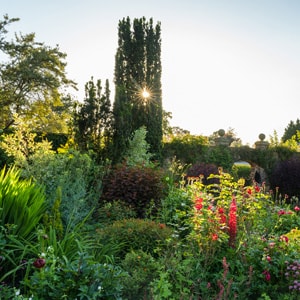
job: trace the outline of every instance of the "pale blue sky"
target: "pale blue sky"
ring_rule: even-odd
[[[26,33],[35,32],[37,40],[52,46],[58,44],[63,52],[67,53],[67,69],[69,77],[78,83],[79,91],[73,93],[79,100],[83,99],[84,85],[92,76],[96,79],[109,79],[113,91],[114,58],[117,46],[117,30],[119,20],[128,16],[132,19],[142,17],[153,18],[154,22],[160,21],[162,30],[163,102],[164,109],[173,113],[171,124],[189,130],[194,134],[209,135],[221,128],[233,128],[243,143],[253,145],[260,133],[265,133],[268,138],[276,130],[281,138],[285,128],[291,120],[295,121],[300,115],[300,0],[184,0],[180,1],[172,0],[127,1],[117,0],[50,0],[1,0],[0,15],[7,14],[11,17],[20,17],[20,21],[10,26],[9,31]]]

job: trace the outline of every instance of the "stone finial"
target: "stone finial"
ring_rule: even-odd
[[[264,135],[266,134],[261,133],[260,135],[259,133],[258,139],[259,137],[259,141],[255,142],[255,147],[256,149],[265,150],[269,147],[269,142],[265,141],[264,140],[266,136]]]
[[[230,146],[230,145],[233,141],[234,139],[230,136],[226,136],[225,134],[225,130],[223,129],[219,129],[218,132],[219,137],[215,138],[215,141],[216,145],[226,146]]]

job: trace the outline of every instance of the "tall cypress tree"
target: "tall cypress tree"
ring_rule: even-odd
[[[115,82],[116,90],[113,110],[115,122],[114,125],[114,153],[116,162],[122,158],[127,148],[129,139],[132,137],[133,132],[145,125],[147,133],[146,140],[150,146],[150,152],[154,154],[154,157],[159,158],[161,150],[162,136],[162,103],[161,80],[161,35],[160,22],[154,27],[152,18],[147,22],[145,18],[135,19],[132,24],[128,16],[119,22],[118,33],[118,47],[116,55],[115,68]],[[148,92],[147,98],[143,92]]]
[[[110,142],[112,138],[111,134],[112,130],[112,115],[110,97],[109,83],[106,79],[104,93],[102,90],[101,80],[97,80],[96,84],[94,83],[93,78],[85,84],[85,96],[84,103],[80,104],[75,114],[75,121],[76,133],[75,138],[81,150],[92,150],[96,152],[99,159],[106,159],[109,155]]]

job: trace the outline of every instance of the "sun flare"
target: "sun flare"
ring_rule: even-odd
[[[142,91],[142,96],[145,100],[146,99],[150,97],[150,93],[145,86]]]

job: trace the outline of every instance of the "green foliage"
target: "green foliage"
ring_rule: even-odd
[[[122,261],[121,266],[129,275],[128,277],[124,277],[124,281],[122,283],[124,287],[123,294],[123,299],[144,299],[149,297],[150,292],[149,283],[157,277],[159,266],[158,262],[149,254],[141,250],[137,250],[126,254],[124,261]]]
[[[134,210],[139,218],[145,217],[148,209],[152,206],[156,209],[160,206],[160,201],[164,195],[165,185],[162,180],[163,176],[162,170],[149,167],[141,166],[134,166],[132,167],[125,164],[116,166],[113,170],[112,169],[103,181],[103,192],[100,200],[110,202],[117,200],[120,200],[124,202]],[[155,215],[155,210],[153,212]]]
[[[24,292],[28,295],[33,295],[38,299],[46,299],[50,296],[54,299],[70,298],[75,299],[78,297],[82,299],[117,299],[121,294],[121,278],[126,275],[120,268],[106,262],[107,258],[92,255],[95,250],[99,247],[93,238],[84,231],[84,226],[86,219],[82,223],[77,224],[75,228],[68,226],[63,234],[62,238],[58,238],[55,228],[50,227],[48,231],[39,230],[39,246],[36,250],[35,256],[30,259],[27,264],[27,272],[21,286]],[[37,267],[33,264],[39,257],[45,261],[45,265],[41,267]]]
[[[10,225],[10,233],[18,236],[21,238],[27,238],[39,223],[45,211],[45,197],[44,190],[36,185],[30,180],[20,180],[20,171],[13,168],[7,170],[3,168],[0,173],[0,225],[5,226]]]
[[[65,225],[71,222],[75,224],[79,222],[96,206],[100,191],[101,178],[102,174],[101,166],[96,165],[88,154],[81,154],[77,151],[73,150],[69,150],[68,152],[61,154],[43,155],[35,156],[35,160],[31,162],[26,173],[24,171],[22,176],[31,177],[37,182],[45,187],[46,197],[46,201],[49,209],[52,207],[57,196],[57,191],[60,187],[62,195],[60,207],[61,217]]]
[[[132,23],[129,17],[128,17],[119,21],[118,32],[118,45],[115,64],[115,82],[116,90],[113,111],[115,119],[114,128],[114,161],[119,162],[127,148],[128,141],[134,131],[138,129],[142,126],[146,127],[147,133],[146,140],[150,146],[150,152],[154,155],[156,160],[160,158],[162,143],[162,122],[163,117],[162,106],[161,77],[161,35],[160,22],[155,27],[151,18],[148,22],[145,18],[134,19]],[[145,89],[149,94],[147,98],[142,94]]]
[[[98,221],[96,222],[104,226],[108,224],[112,224],[115,221],[119,220],[135,218],[136,214],[134,210],[124,202],[120,201],[121,200],[117,200],[111,202],[103,203],[99,208],[94,218]]]
[[[57,232],[57,236],[61,238],[64,230],[61,216],[60,207],[62,199],[62,192],[60,187],[58,187],[57,192],[57,196],[52,207],[50,212],[46,213],[44,216],[44,223],[46,227],[53,227],[56,231]]]
[[[49,132],[47,133],[37,132],[37,135],[35,139],[36,142],[42,142],[40,141],[45,140],[49,141],[50,144],[51,142],[52,149],[53,151],[57,151],[57,150],[68,142],[68,138],[69,138],[68,134],[60,133],[53,133]]]
[[[210,147],[206,159],[206,161],[216,165],[217,166],[221,167],[225,170],[229,171],[234,161],[230,148],[225,146],[217,146],[213,147]]]
[[[1,35],[1,44],[0,51],[6,53],[7,61],[0,64],[0,75],[1,79],[0,88],[0,104],[1,108],[0,115],[0,127],[7,128],[15,121],[11,117],[14,112],[27,115],[33,104],[39,101],[49,103],[53,103],[60,102],[61,94],[60,89],[66,87],[75,87],[75,83],[67,78],[65,69],[66,65],[65,59],[67,54],[61,52],[58,46],[52,48],[36,41],[34,33],[26,34],[16,34],[13,40],[7,41],[5,35],[7,32],[5,26],[19,19],[9,19],[7,15],[1,23]],[[35,113],[39,114],[43,118],[44,109],[40,110],[36,108]],[[47,106],[42,107],[47,109]]]
[[[86,95],[83,104],[79,104],[76,110],[74,124],[75,122],[75,139],[81,149],[85,151],[92,150],[97,154],[100,160],[104,160],[109,157],[111,139],[112,115],[111,108],[109,83],[106,79],[105,90],[103,94],[102,92],[101,79],[95,84],[92,77],[91,80],[86,84],[85,89]]]
[[[97,231],[100,244],[113,245],[118,245],[119,249],[115,254],[118,259],[124,259],[127,253],[134,251],[141,250],[153,256],[158,254],[155,253],[166,249],[166,242],[171,236],[172,230],[164,224],[153,222],[155,221],[136,219],[126,219],[117,221],[110,225]]]
[[[47,140],[43,140],[38,143],[35,139],[37,135],[31,131],[28,123],[24,122],[24,120],[15,113],[14,119],[17,124],[17,126],[12,133],[4,134],[1,141],[0,146],[6,153],[9,157],[13,157],[14,161],[14,164],[20,168],[27,169],[31,161],[35,161],[36,157],[40,155],[47,155],[53,153],[51,144]]]
[[[294,122],[295,121],[290,121],[290,122],[287,127],[286,127],[283,135],[281,140],[283,141],[281,142],[286,142],[288,140],[292,139],[293,136],[295,136],[298,143],[300,142],[300,137],[298,136],[297,135],[297,131],[300,131],[300,119],[298,119]]]
[[[132,139],[130,139],[127,151],[125,156],[126,160],[126,162],[129,166],[142,165],[149,166],[152,155],[153,154],[149,153],[149,149],[150,145],[146,142],[146,136],[147,132],[145,126],[142,126],[142,127],[136,130],[133,135]]]
[[[203,136],[198,136],[188,134],[177,136],[171,140],[164,143],[163,152],[163,158],[168,159],[175,157],[183,163],[186,164],[192,164],[201,161],[203,161],[203,157],[205,157],[207,153],[208,149],[208,139]]]
[[[242,178],[245,180],[247,185],[252,184],[250,176],[251,174],[251,166],[249,163],[245,162],[235,162],[232,167],[231,172],[236,181]]]
[[[157,219],[161,222],[173,228],[175,233],[178,237],[183,238],[190,232],[191,226],[188,222],[189,218],[191,217],[190,208],[192,204],[192,201],[190,197],[184,190],[176,188],[170,188],[168,195],[162,200],[161,206],[158,212]]]
[[[45,268],[36,270],[26,283],[27,289],[38,299],[61,299],[120,299],[122,292],[121,280],[126,274],[118,267],[108,264],[101,264],[96,262],[92,259],[87,254],[80,252],[75,260],[70,261],[66,257],[59,259],[54,256],[53,257],[49,256],[48,264]]]

